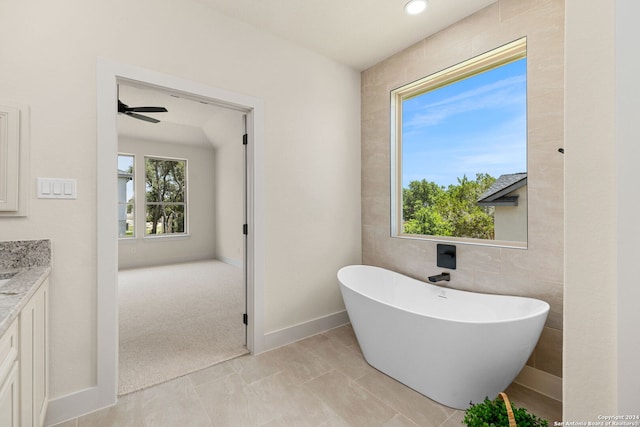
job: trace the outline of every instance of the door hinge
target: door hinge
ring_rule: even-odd
[[[243,233],[244,235],[248,235],[248,224],[243,224]]]
[[[243,137],[243,145],[247,145],[248,143],[248,134],[244,134]]]
[[[244,313],[243,316],[243,323],[246,325],[248,325],[248,317],[247,313]]]

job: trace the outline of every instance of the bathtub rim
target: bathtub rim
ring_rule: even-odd
[[[336,274],[341,288],[344,287],[353,292],[363,297],[381,304],[419,316],[427,317],[438,320],[463,324],[494,324],[509,323],[531,319],[542,316],[546,319],[550,310],[550,304],[543,300],[536,298],[522,296],[490,293],[461,290],[425,282],[396,271],[386,268],[372,265],[358,264],[352,264],[341,267]],[[495,297],[502,299],[510,299],[534,301],[541,306],[537,309],[529,314],[512,318],[496,320],[472,320],[458,319],[427,314],[406,308],[393,305],[379,299],[363,293],[349,286],[343,282],[340,277],[341,271],[355,268],[363,268],[380,270],[401,276],[408,279],[428,286],[435,289],[441,289],[447,292],[463,294],[471,294]]]

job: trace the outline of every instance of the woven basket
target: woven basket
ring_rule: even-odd
[[[513,411],[508,397],[505,392],[500,392],[499,395],[502,399],[504,401],[507,412],[509,423],[509,427],[517,427]]]

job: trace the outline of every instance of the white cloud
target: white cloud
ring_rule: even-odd
[[[512,105],[522,104],[525,95],[521,89],[523,83],[527,81],[525,75],[511,77],[489,84],[472,89],[441,101],[428,104],[421,107],[407,120],[403,122],[404,131],[408,132],[439,124],[451,117],[463,113],[480,110],[489,110],[503,108]]]

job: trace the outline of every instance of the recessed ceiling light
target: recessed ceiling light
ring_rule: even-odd
[[[405,12],[411,15],[415,15],[420,13],[424,11],[426,9],[427,5],[427,1],[425,0],[410,0],[405,6],[404,8]]]

